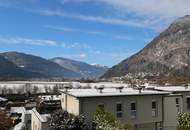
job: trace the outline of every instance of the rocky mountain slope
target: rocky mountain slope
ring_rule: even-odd
[[[166,78],[170,79],[175,77],[176,78],[183,78],[190,79],[190,16],[187,16],[180,18],[175,21],[163,32],[152,41],[144,48],[141,51],[134,55],[126,59],[117,65],[108,70],[103,77],[107,78],[112,77],[124,76],[125,75],[129,73],[138,73],[143,72],[159,74],[161,78]]]
[[[73,78],[80,78],[80,76],[79,74],[65,68],[64,68],[57,64],[46,59],[36,56],[26,54],[17,52],[7,52],[5,53],[1,53],[0,55],[4,57],[6,59],[13,63],[19,68],[28,72],[37,73],[44,76],[44,78],[64,78],[68,79]]]
[[[18,52],[6,52],[4,53],[0,53],[0,79],[7,79],[7,77],[9,77],[13,79],[60,79],[83,79],[81,78],[90,79],[94,79],[104,74],[107,69],[107,67],[103,67],[90,65],[86,63],[72,60],[63,58],[54,58],[50,60],[37,56],[27,54]]]
[[[108,69],[107,67],[102,66],[98,66],[92,65],[82,62],[68,59],[59,57],[55,57],[57,58],[49,59],[52,61],[58,64],[63,67],[68,69],[69,70],[73,71],[80,74],[82,77],[83,78],[97,78],[103,75]]]
[[[18,67],[14,64],[8,60],[6,59],[2,56],[0,56],[0,79],[3,80],[21,79],[37,78],[40,78],[45,77],[45,76],[38,73],[35,73],[23,70],[22,69]]]

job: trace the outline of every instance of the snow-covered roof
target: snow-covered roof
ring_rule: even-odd
[[[1,97],[0,98],[0,103],[1,101],[6,102],[8,99]]]
[[[140,93],[139,90],[131,88],[123,88],[121,92],[119,91],[115,88],[104,88],[102,91],[102,93],[99,92],[99,90],[93,88],[91,89],[68,89],[66,93],[65,90],[59,90],[62,92],[75,97],[94,97],[111,96],[124,96],[141,95],[159,95],[170,94],[170,92],[165,92],[153,90],[142,90]]]
[[[60,100],[60,95],[42,95],[44,96],[39,96],[43,101],[47,101],[52,100],[50,101],[54,100],[55,101]]]
[[[187,87],[181,86],[169,86],[165,87],[154,87],[155,90],[165,91],[172,92],[190,92],[190,88],[188,85]]]

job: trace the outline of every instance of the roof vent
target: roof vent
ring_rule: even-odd
[[[142,87],[138,87],[139,93],[142,93],[142,89],[144,89]]]
[[[102,92],[104,88],[104,86],[101,86],[96,88],[97,89],[99,93],[103,93]]]
[[[72,88],[72,86],[68,84],[67,84],[63,84],[65,91],[65,92],[69,91],[67,90]]]
[[[117,90],[121,93],[124,87],[122,86],[118,87],[116,87],[116,91]]]
[[[189,85],[190,84],[186,84],[183,86],[187,89]]]

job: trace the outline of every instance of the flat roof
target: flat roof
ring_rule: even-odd
[[[99,90],[93,88],[91,89],[68,89],[66,93],[65,90],[59,90],[62,92],[75,97],[94,97],[111,96],[128,96],[139,95],[137,96],[144,95],[161,95],[170,94],[170,92],[165,92],[153,90],[142,90],[140,94],[139,90],[131,88],[123,88],[121,93],[120,91],[115,88],[104,88],[102,91],[102,93],[99,92]]]
[[[165,91],[170,92],[190,92],[190,87],[178,86],[169,86],[165,87],[154,87],[155,90]]]

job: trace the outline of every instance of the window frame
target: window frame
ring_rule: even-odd
[[[116,105],[116,117],[118,118],[122,118],[123,116],[123,106],[122,102],[117,102]],[[118,105],[121,105],[119,111],[118,109]]]
[[[158,104],[156,100],[152,100],[151,105],[152,113],[152,117],[157,117],[158,115]],[[153,103],[154,103],[154,104],[153,105]]]
[[[130,104],[130,115],[132,119],[136,119],[137,117],[137,102],[135,101],[131,101]],[[131,109],[134,107],[136,109]],[[134,104],[134,106],[131,105]]]

